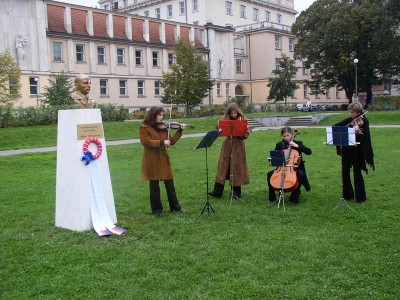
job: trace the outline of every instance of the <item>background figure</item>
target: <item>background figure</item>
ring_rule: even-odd
[[[18,62],[20,63],[24,61],[25,61],[25,54],[24,47],[26,43],[27,45],[27,40],[23,38],[22,34],[18,34],[18,35],[16,39],[16,50]]]
[[[169,155],[167,150],[167,146],[171,146],[175,144],[182,135],[182,131],[186,128],[187,124],[179,124],[181,125],[172,138],[169,137],[169,130],[165,128],[163,121],[164,113],[162,107],[152,107],[148,112],[140,128],[140,140],[144,148],[142,160],[142,167],[141,180],[149,180],[150,184],[150,203],[152,212],[160,218],[163,214],[163,206],[160,197],[160,192],[159,181],[162,180],[166,188],[170,211],[185,211],[180,205],[176,195],[173,179],[173,175]]]
[[[362,173],[362,170],[368,173],[367,162],[375,171],[374,159],[374,155],[372,147],[369,126],[369,122],[365,115],[361,117],[363,110],[362,104],[359,102],[355,102],[350,104],[348,108],[350,117],[333,125],[335,126],[345,126],[354,127],[356,134],[356,146],[352,146],[342,147],[341,152],[339,147],[337,147],[337,154],[340,155],[342,150],[342,169],[343,191],[343,198],[347,200],[354,199],[354,192],[350,177],[350,169],[353,168],[354,185],[356,201],[359,203],[365,202],[367,200],[364,181]]]
[[[308,109],[308,111],[312,111],[312,104],[311,100],[308,100],[306,103],[306,105]]]
[[[216,178],[215,181],[214,190],[208,194],[221,199],[223,193],[225,181],[230,179],[231,171],[233,176],[233,186],[234,198],[241,198],[241,186],[249,183],[249,177],[244,141],[248,136],[251,130],[248,130],[246,137],[228,136],[223,142],[219,158]],[[244,116],[239,107],[235,102],[228,105],[224,118],[226,120],[245,120]],[[230,169],[232,165],[232,170]]]
[[[224,56],[222,55],[219,60],[220,67],[219,72],[221,75],[223,72],[225,64],[224,60]]]
[[[311,189],[306,173],[305,162],[302,158],[302,153],[310,156],[312,152],[311,149],[307,147],[300,141],[295,140],[291,141],[293,134],[293,130],[289,127],[285,127],[281,129],[282,142],[276,143],[275,150],[283,150],[288,149],[289,146],[299,152],[301,161],[297,168],[297,172],[298,187],[292,191],[289,200],[289,202],[293,204],[299,204],[300,187],[303,185],[308,193]],[[267,180],[269,188],[269,201],[273,202],[276,201],[276,195],[274,187],[271,184],[270,180],[275,170],[270,170],[267,175]]]
[[[79,104],[80,108],[91,108],[94,103],[95,103],[93,99],[89,98],[88,93],[90,92],[91,86],[91,82],[90,77],[84,74],[80,74],[76,76],[75,81],[75,90],[71,95],[73,98],[75,103]]]

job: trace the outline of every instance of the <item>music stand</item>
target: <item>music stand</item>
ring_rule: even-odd
[[[238,199],[237,195],[234,194],[233,187],[234,180],[233,179],[233,174],[232,151],[232,137],[235,136],[239,136],[244,137],[247,135],[248,125],[248,120],[242,119],[238,120],[219,120],[218,123],[218,128],[219,128],[221,132],[220,136],[229,136],[230,138],[230,177],[229,175],[231,188],[230,199],[230,205],[232,205],[232,201],[234,197]]]
[[[284,179],[285,174],[284,174],[286,167],[285,169],[286,163],[285,154],[283,150],[273,150],[271,151],[270,152],[270,156],[268,159],[271,166],[280,167],[282,167],[282,172],[281,174]],[[281,202],[285,211],[284,198],[284,185],[282,185],[278,201],[278,207],[279,209]]]
[[[212,147],[211,146],[218,136],[220,135],[221,131],[214,130],[216,131],[210,131],[206,133],[206,134],[195,148],[196,149],[205,148],[206,150],[206,201],[205,205],[200,214],[195,220],[196,221],[204,212],[207,208],[208,213],[210,213],[210,209],[214,215],[218,216],[212,207],[209,201],[209,190],[208,169],[208,156],[207,151],[208,147]]]
[[[354,128],[352,128],[345,126],[332,126],[332,128],[326,128],[327,145],[331,145],[338,146],[340,150],[341,162],[341,176],[342,182],[341,180],[342,195],[337,204],[331,211],[335,210],[337,208],[342,205],[346,206],[346,207],[355,212],[355,210],[349,206],[343,196],[344,191],[343,166],[343,147],[348,147],[348,146],[352,147],[356,146],[355,132]]]

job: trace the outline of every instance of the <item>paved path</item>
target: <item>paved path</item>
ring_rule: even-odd
[[[53,152],[58,150],[56,145],[51,147],[32,148],[13,150],[8,150],[0,151],[0,156],[7,156],[28,153]],[[141,141],[138,139],[128,139],[130,140],[110,141],[106,141],[108,147],[109,146],[129,144],[139,143]],[[370,128],[400,128],[400,125],[371,125]],[[181,137],[184,138],[203,137],[206,133],[197,133],[193,134],[185,134]],[[255,127],[252,131],[261,131],[274,129],[278,129],[281,127]],[[299,126],[296,128],[326,128],[326,126]]]

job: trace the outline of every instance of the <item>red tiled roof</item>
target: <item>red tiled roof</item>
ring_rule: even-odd
[[[132,18],[132,32],[133,40],[138,41],[145,41],[143,35],[143,28],[144,20]]]
[[[172,24],[165,24],[165,30],[166,44],[170,45],[174,45],[175,41],[175,26]]]
[[[108,38],[109,36],[107,33],[107,14],[99,13],[97,12],[93,12],[93,30],[94,36],[100,37],[104,37]]]
[[[48,30],[50,31],[59,32],[63,32],[65,33],[66,31],[64,23],[64,12],[65,8],[61,6],[57,6],[48,4],[47,7],[48,26]]]
[[[125,17],[113,15],[113,26],[114,38],[119,39],[127,39],[127,38],[125,30],[125,22],[126,18]]]
[[[87,12],[86,11],[73,8],[71,8],[72,29],[72,33],[75,34],[84,35],[88,35],[88,33],[86,27],[86,16]]]
[[[149,21],[149,25],[150,41],[152,43],[161,43],[160,36],[160,24],[159,22]]]

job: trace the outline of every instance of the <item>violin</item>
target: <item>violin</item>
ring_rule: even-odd
[[[348,128],[350,126],[354,128],[356,133],[359,134],[363,134],[361,126],[362,127],[364,123],[364,121],[363,119],[365,114],[369,112],[367,110],[366,112],[353,119],[348,125],[347,123]]]
[[[281,167],[279,167],[275,170],[270,179],[270,182],[273,188],[278,191],[282,191],[286,192],[293,191],[298,187],[299,183],[297,177],[297,168],[301,162],[301,157],[298,151],[294,149],[289,145],[288,149],[284,149],[284,165]],[[290,141],[293,141],[296,135],[300,134],[296,128],[293,133]]]
[[[195,126],[189,124],[185,124],[173,121],[169,122],[165,122],[157,123],[157,127],[160,129],[180,129],[181,127],[181,125],[186,125],[186,127],[191,128],[195,128]]]

